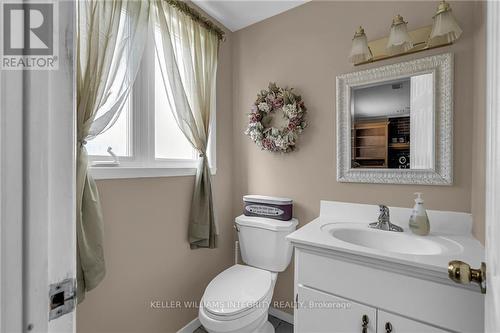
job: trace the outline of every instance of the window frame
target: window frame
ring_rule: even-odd
[[[112,156],[89,155],[89,170],[94,179],[114,179],[182,176],[195,175],[200,158],[190,159],[179,159],[155,158],[155,91],[154,87],[155,81],[155,74],[155,61],[156,53],[151,33],[147,41],[139,70],[130,95],[130,109],[131,113],[129,129],[130,133],[129,141],[131,152],[130,156],[118,156],[120,164],[116,166],[97,166],[91,165],[97,161],[113,161]],[[212,175],[216,175],[216,112],[213,112],[211,119],[207,156]]]

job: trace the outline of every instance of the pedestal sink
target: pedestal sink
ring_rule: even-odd
[[[454,241],[442,236],[418,236],[408,232],[399,232],[385,231],[369,228],[367,224],[349,224],[348,228],[345,224],[326,224],[321,227],[322,231],[341,241],[359,246],[383,251],[413,255],[438,255],[458,253],[462,251],[461,245]]]

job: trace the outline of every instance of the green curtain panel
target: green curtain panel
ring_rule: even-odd
[[[125,0],[89,1],[78,1],[77,30],[77,256],[77,291],[78,303],[83,300],[86,292],[96,287],[105,276],[105,266],[103,246],[103,219],[98,189],[88,170],[88,158],[85,144],[111,127],[118,118],[135,79],[141,60],[149,28],[153,25],[156,49],[161,49],[164,56],[158,57],[165,87],[177,123],[190,142],[200,155],[192,201],[189,224],[189,242],[192,248],[216,248],[217,225],[215,218],[210,170],[207,155],[207,148],[211,120],[215,110],[216,73],[219,42],[223,37],[223,32],[180,1],[147,1]]]
[[[188,234],[189,241],[191,248],[216,248],[217,226],[214,211],[214,204],[210,169],[207,157],[207,147],[211,121],[212,117],[215,112],[216,79],[218,50],[222,34],[212,27],[206,25],[183,2],[169,1],[153,1],[151,20],[158,30],[154,34],[155,47],[163,57],[158,56],[162,75],[170,106],[178,125],[191,144],[199,153],[199,164],[197,170],[191,206]]]
[[[86,292],[96,287],[102,280],[105,275],[105,267],[103,247],[103,219],[98,191],[95,183],[88,171],[88,159],[85,144],[112,126],[117,119],[131,89],[140,63],[149,25],[150,2],[146,1],[123,0],[91,1],[78,1],[77,10],[77,161],[77,268],[77,293],[78,303],[83,300]]]

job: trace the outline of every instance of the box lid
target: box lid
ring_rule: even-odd
[[[279,205],[292,204],[293,200],[289,198],[277,197],[270,196],[256,195],[246,195],[244,196],[243,197],[243,201],[246,202],[251,202],[268,204]]]

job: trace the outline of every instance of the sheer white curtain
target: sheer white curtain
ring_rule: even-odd
[[[434,136],[435,136],[434,119],[434,86],[433,74],[424,74],[411,77],[410,100],[410,169],[433,169],[435,161]]]
[[[131,89],[140,63],[149,25],[149,1],[121,0],[92,1],[83,0],[78,2],[77,11],[77,135],[78,142],[77,153],[77,258],[78,302],[82,301],[86,292],[96,287],[105,276],[105,268],[103,252],[103,223],[99,195],[94,181],[88,171],[88,160],[85,145],[87,141],[92,139],[112,126],[117,119]]]
[[[161,1],[154,1],[152,19],[155,30],[154,34],[155,46],[163,56],[158,58],[165,87],[171,108],[178,125],[191,144],[200,154],[191,206],[188,236],[191,248],[207,247],[212,248],[216,247],[217,228],[215,218],[212,191],[211,176],[207,156],[207,147],[210,130],[211,117],[215,111],[215,99],[217,60],[220,35],[209,29],[189,15],[189,10],[184,3],[177,1]]]

